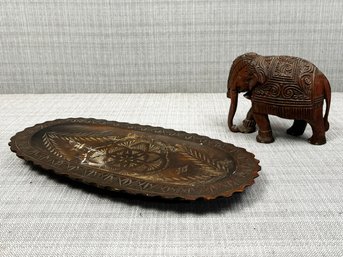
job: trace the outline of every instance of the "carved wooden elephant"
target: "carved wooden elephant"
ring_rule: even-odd
[[[302,135],[308,122],[312,126],[313,136],[308,140],[312,144],[322,145],[326,143],[325,131],[329,129],[328,117],[331,98],[331,90],[329,82],[325,76],[315,65],[301,58],[286,56],[261,56],[255,53],[248,53],[240,56],[235,59],[231,67],[227,85],[227,96],[231,99],[231,103],[228,118],[228,125],[231,131],[236,132],[245,132],[247,133],[255,131],[255,121],[259,129],[257,137],[257,141],[263,143],[270,143],[274,141],[268,115],[275,115],[283,118],[294,119],[292,127],[287,130],[287,133],[296,136]],[[233,125],[233,119],[237,108],[238,96],[239,92],[246,92],[245,96],[251,100],[252,106],[248,113],[246,118],[240,126]],[[326,108],[324,118],[323,115],[323,102],[325,98]]]

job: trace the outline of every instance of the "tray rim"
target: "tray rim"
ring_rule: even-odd
[[[180,130],[176,130],[157,126],[143,125],[136,123],[132,123],[115,121],[111,121],[103,119],[89,118],[77,117],[79,118],[65,118],[52,120],[39,123],[18,132],[10,138],[9,147],[10,145],[10,150],[16,154],[16,156],[34,165],[43,169],[49,173],[50,172],[84,184],[115,192],[123,192],[134,195],[141,195],[149,197],[160,197],[166,199],[197,200],[198,199],[211,200],[222,197],[230,197],[235,193],[244,191],[246,187],[253,185],[256,182],[253,180],[259,176],[258,172],[261,170],[260,161],[255,158],[255,154],[249,152],[244,148],[236,146],[230,143],[227,143],[217,139],[214,139],[204,135],[200,135],[196,133],[190,133]],[[77,177],[74,174],[60,168],[52,167],[43,160],[37,160],[26,154],[21,148],[17,146],[15,139],[26,134],[30,135],[30,138],[36,133],[41,130],[48,127],[64,124],[72,124],[74,123],[106,125],[128,129],[176,138],[197,143],[200,142],[206,144],[215,143],[209,147],[233,148],[247,156],[251,157],[252,165],[251,176],[243,183],[238,186],[214,195],[192,196],[183,196],[178,194],[172,195],[173,194],[167,195],[151,192],[146,192],[129,188],[115,188],[88,181],[82,177]]]

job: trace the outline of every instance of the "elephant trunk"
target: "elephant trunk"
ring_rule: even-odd
[[[238,93],[235,91],[231,89],[230,92],[230,97],[231,101],[230,108],[228,116],[228,123],[229,129],[233,132],[239,132],[239,130],[237,126],[235,125],[233,125],[233,119],[236,112],[238,100]]]

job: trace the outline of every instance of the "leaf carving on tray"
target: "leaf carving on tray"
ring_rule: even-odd
[[[230,171],[229,170],[230,161],[226,159],[220,161],[210,157],[204,153],[198,150],[194,149],[184,146],[178,145],[177,148],[179,152],[183,157],[184,158],[200,168],[209,176],[216,177],[224,175],[222,174]]]
[[[218,179],[228,175],[230,163],[227,159],[221,161],[213,159],[204,153],[194,149],[185,146],[177,145],[168,147],[162,141],[145,139],[131,133],[124,137],[114,136],[80,135],[65,135],[52,132],[48,132],[43,135],[43,141],[46,149],[57,157],[76,162],[83,165],[102,170],[110,171],[119,174],[146,180],[149,181],[158,181],[181,185],[188,185],[196,183],[204,183],[209,182],[213,179]],[[169,161],[168,157],[171,153],[180,156],[184,163],[182,166],[175,168],[168,167]],[[202,173],[196,170],[201,169]]]

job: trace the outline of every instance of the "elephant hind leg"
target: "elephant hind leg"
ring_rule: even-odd
[[[287,131],[288,134],[294,136],[299,136],[303,134],[307,125],[307,122],[304,120],[294,120],[294,122],[293,124]]]
[[[313,133],[312,137],[307,140],[312,144],[317,145],[322,145],[326,143],[325,131],[325,127],[323,117],[322,119],[321,115],[317,115],[318,118],[319,119],[310,121],[309,124],[311,125]]]
[[[322,145],[326,143],[326,138],[324,133],[322,136],[315,135],[315,132],[312,137],[308,139],[308,142],[314,145]]]

